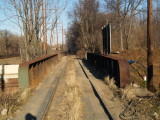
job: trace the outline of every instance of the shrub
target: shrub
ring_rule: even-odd
[[[77,52],[77,56],[81,59],[85,59],[86,57],[85,58],[86,52],[85,50],[80,50]]]

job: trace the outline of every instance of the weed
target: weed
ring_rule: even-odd
[[[114,80],[114,78],[109,79],[111,78],[108,76],[104,78],[105,82],[109,87],[109,88],[113,90],[117,89],[117,87],[115,83],[117,82]]]
[[[23,103],[21,99],[20,98],[20,92],[18,92],[13,94],[9,93],[11,94],[1,93],[0,94],[0,102],[1,100],[0,105],[0,114],[1,112],[0,116],[0,119],[3,120],[4,120],[8,117],[12,116],[15,111],[18,110],[18,109]]]

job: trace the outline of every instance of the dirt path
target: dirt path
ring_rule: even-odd
[[[67,66],[63,77],[60,82],[55,95],[51,104],[50,109],[48,112],[48,115],[46,116],[46,120],[83,120],[83,104],[81,99],[82,95],[80,90],[79,85],[76,78],[75,65],[73,58],[67,57]]]

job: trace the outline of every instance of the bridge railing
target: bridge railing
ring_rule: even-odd
[[[36,88],[40,82],[41,82],[54,66],[58,60],[58,54],[53,54],[55,55],[50,55],[36,59],[32,61],[26,62],[19,65],[18,80],[18,82],[19,88],[23,90],[24,89],[30,87],[32,89]]]
[[[130,72],[129,65],[128,61],[124,59],[120,59],[115,57],[103,55],[92,53],[87,53],[87,61],[91,64],[95,66],[96,68],[102,70],[104,72],[106,76],[110,76],[110,78],[114,78],[116,82],[116,85],[119,87],[123,87],[127,86],[125,85],[130,83]]]

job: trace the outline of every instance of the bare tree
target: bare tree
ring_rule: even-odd
[[[0,37],[4,40],[4,44],[0,44],[4,46],[4,51],[5,49],[4,54],[7,55],[8,55],[8,52],[9,48],[8,50],[9,46],[9,39],[11,35],[12,37],[12,35],[9,31],[5,30],[1,30],[0,33]],[[1,47],[2,47],[2,46],[1,45]]]
[[[94,36],[96,36],[97,22],[97,17],[99,8],[99,4],[98,1],[94,0],[79,0],[79,1],[76,5],[75,12],[74,10],[75,14],[75,15],[77,18],[76,17],[78,24],[79,22],[81,34],[82,39],[81,43],[82,47],[86,49],[86,50],[91,52],[95,52],[97,45],[96,37]]]
[[[6,15],[8,18],[12,18],[14,16],[15,19],[13,22],[18,24],[22,31],[22,33],[25,37],[25,39],[21,45],[21,55],[24,61],[32,60],[33,59],[42,56],[42,37],[48,38],[47,37],[47,30],[49,30],[55,26],[51,24],[55,24],[57,22],[57,18],[55,16],[55,6],[59,6],[58,5],[60,2],[60,0],[44,0],[47,2],[43,3],[43,0],[5,0],[6,6],[7,6],[6,10]],[[7,14],[10,10],[14,15],[12,16],[8,16],[11,14]],[[42,32],[42,28],[46,27],[44,28],[47,28],[43,31]],[[47,13],[45,14],[47,15],[43,16],[43,12]],[[46,7],[44,9],[44,3]],[[44,19],[45,21],[45,27],[44,24]],[[60,13],[59,11],[59,17],[61,12]]]
[[[6,30],[0,30],[0,56],[5,56],[18,55],[19,53],[19,37],[11,33],[10,31]]]
[[[116,13],[115,16],[116,14],[115,18],[118,25],[117,27],[119,31],[119,36],[121,45],[121,49],[123,52],[124,48],[124,44],[125,45],[125,49],[129,49],[129,42],[130,34],[132,29],[133,21],[134,17],[140,12],[141,12],[143,8],[138,7],[141,5],[142,1],[143,0],[105,0],[107,9],[108,10]]]

